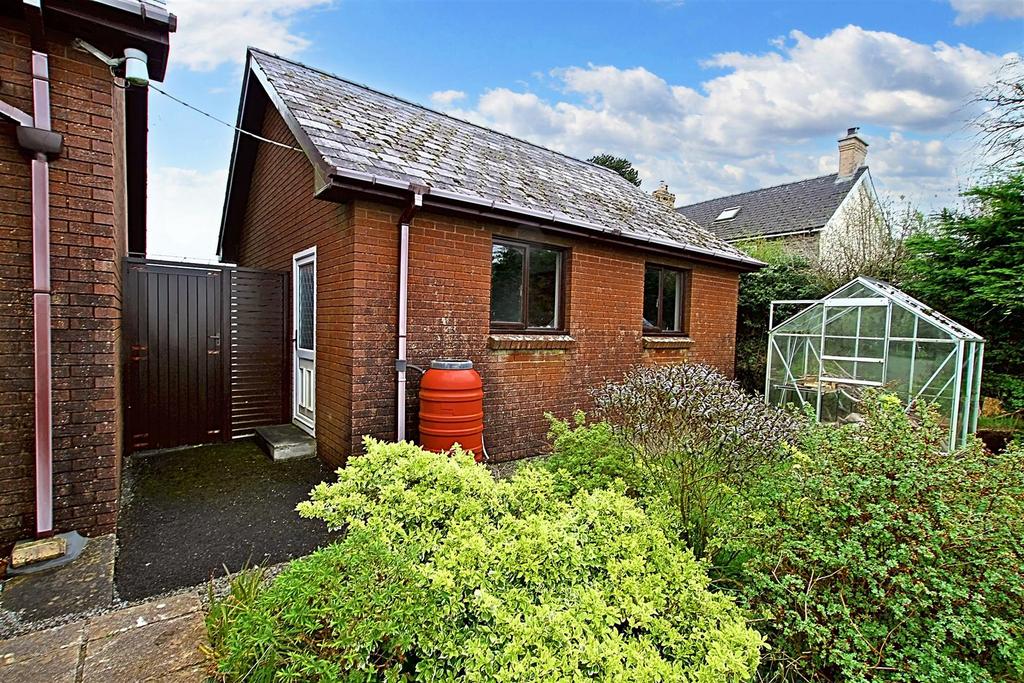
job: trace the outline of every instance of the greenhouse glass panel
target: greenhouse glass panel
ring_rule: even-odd
[[[833,422],[854,421],[865,390],[880,390],[895,393],[908,407],[917,403],[935,404],[948,431],[950,449],[961,445],[976,428],[979,405],[984,340],[975,333],[884,282],[861,276],[820,300],[773,302],[770,314],[773,325],[769,332],[765,389],[766,402],[776,405],[812,406],[819,420]]]

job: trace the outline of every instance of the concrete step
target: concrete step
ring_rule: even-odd
[[[258,427],[255,431],[256,440],[262,450],[268,454],[274,461],[278,461],[312,457],[316,455],[316,442],[314,438],[293,424]]]

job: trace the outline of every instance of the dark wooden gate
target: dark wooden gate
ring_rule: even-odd
[[[128,452],[225,441],[250,433],[257,426],[287,422],[288,383],[285,305],[287,301],[287,274],[222,266],[209,266],[130,258],[125,263],[124,338],[125,342],[126,444]]]

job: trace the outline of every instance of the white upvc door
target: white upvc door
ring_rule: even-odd
[[[293,255],[292,291],[293,295],[293,423],[313,435],[315,431],[316,371],[316,246]]]

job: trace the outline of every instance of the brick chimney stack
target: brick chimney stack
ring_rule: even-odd
[[[848,129],[846,135],[838,140],[839,156],[839,169],[838,174],[841,179],[853,176],[860,167],[864,165],[866,158],[868,144],[860,137],[857,126]]]
[[[659,187],[652,192],[652,196],[658,201],[669,208],[674,208],[675,204],[675,195],[669,191],[667,183],[661,180]]]

